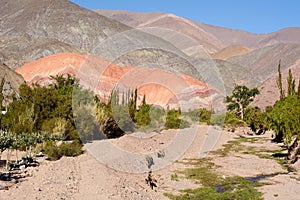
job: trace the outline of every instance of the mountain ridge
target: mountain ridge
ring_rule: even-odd
[[[267,34],[256,34],[240,30],[235,30],[202,23],[171,14],[160,12],[150,13],[140,13],[124,11],[94,11],[88,10],[66,0],[22,0],[10,1],[0,0],[0,7],[0,59],[10,68],[15,69],[26,64],[57,53],[68,52],[85,55],[89,53],[98,56],[122,66],[165,68],[197,78],[202,81],[213,81],[216,76],[223,79],[227,94],[229,95],[235,84],[244,84],[250,87],[257,87],[269,78],[275,75],[278,61],[282,58],[283,70],[292,67],[300,57],[299,40],[300,28],[288,28]],[[200,65],[193,66],[194,62]],[[217,82],[223,82],[218,78]],[[212,68],[211,72],[205,73]]]
[[[289,27],[283,28],[273,32],[265,34],[259,34],[237,29],[228,28],[214,25],[207,24],[180,17],[181,18],[195,24],[200,28],[210,34],[214,36],[223,43],[224,47],[228,46],[239,45],[245,45],[251,48],[259,48],[264,47],[268,45],[272,45],[276,43],[283,43],[287,42],[300,43],[300,38],[296,36],[300,34],[300,27]],[[171,14],[160,12],[149,12],[145,13],[128,11],[124,10],[109,10],[107,11],[99,9],[94,11],[116,20],[126,24],[135,28],[140,27],[139,23],[143,20],[150,20],[156,17],[160,17],[164,15],[169,15]],[[293,32],[294,37],[292,39],[286,36],[292,34],[288,32]],[[123,15],[123,19],[119,17]]]

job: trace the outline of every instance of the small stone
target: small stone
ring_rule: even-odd
[[[14,184],[17,183],[17,180],[13,178],[9,181]]]

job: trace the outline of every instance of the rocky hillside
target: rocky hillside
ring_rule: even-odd
[[[1,23],[0,30],[0,55],[3,62],[8,63],[11,68],[16,68],[27,62],[35,60],[45,56],[60,52],[88,52],[96,46],[101,41],[109,36],[129,29],[130,28],[125,25],[80,7],[66,0],[22,0],[10,1],[0,0]]]
[[[140,30],[159,36],[172,43],[188,55],[200,59],[204,57],[203,49],[210,54],[213,64],[217,67],[224,84],[227,94],[230,94],[235,84],[244,84],[250,87],[257,87],[268,79],[277,74],[277,65],[279,60],[282,59],[282,69],[287,69],[294,65],[300,57],[299,44],[300,46],[300,28],[288,28],[269,34],[255,34],[240,30],[236,30],[205,24],[176,16],[172,14],[168,14],[160,12],[146,13],[133,12],[118,10],[114,11],[100,10],[96,10],[96,12]],[[207,62],[203,61],[200,65],[201,70],[205,71],[205,66]],[[136,59],[128,64],[135,65]],[[269,96],[265,96],[261,98],[269,98]]]
[[[255,49],[264,47],[280,43],[300,43],[300,39],[298,36],[300,33],[300,28],[288,28],[277,31],[272,33],[266,34],[255,34],[240,30],[235,30],[222,27],[215,26],[201,23],[198,23],[199,26],[216,37],[221,41],[222,41],[224,45],[228,46],[239,45],[244,45]]]
[[[213,57],[211,58],[215,59],[226,60],[234,56],[242,55],[251,51],[251,49],[246,46],[229,46],[220,50],[220,51],[210,55]]]
[[[260,84],[258,88],[260,92],[260,94],[256,96],[254,100],[251,104],[253,106],[257,106],[264,110],[266,106],[270,106],[274,105],[275,102],[280,99],[280,96],[278,87],[276,82],[278,79],[278,72],[271,77],[265,81],[261,84]],[[298,80],[300,77],[300,59],[298,59],[290,68],[283,70],[282,71],[283,88],[284,88],[285,92],[287,92],[287,81],[288,73],[289,69],[291,69],[293,76],[297,78],[295,80]],[[296,89],[298,86],[298,82],[296,81]]]
[[[0,59],[11,68],[15,69],[27,63],[49,55],[61,52],[69,52],[82,54],[87,53],[93,54],[111,61],[118,60],[118,64],[123,65],[137,66],[145,62],[159,66],[166,66],[180,72],[199,77],[195,72],[194,67],[186,60],[190,59],[182,52],[172,44],[158,37],[139,31],[119,22],[98,14],[94,12],[80,7],[66,0],[34,0],[4,1],[0,1],[1,24],[0,29]]]
[[[183,51],[189,55],[197,56],[194,51],[204,51],[200,49],[203,48],[209,53],[213,53],[218,51],[224,47],[223,43],[217,38],[208,32],[202,29],[193,21],[171,14],[162,13],[158,12],[152,13],[140,13],[124,11],[116,11],[96,10],[95,12],[121,22],[130,26],[152,34],[162,38],[170,42]]]
[[[79,78],[82,85],[91,89],[103,99],[108,98],[112,90],[118,88],[120,93],[137,88],[140,101],[145,94],[147,102],[156,105],[167,108],[167,106],[176,108],[182,105],[181,109],[186,110],[199,107],[210,108],[212,100],[220,94],[219,91],[204,83],[192,77],[182,74],[172,73],[168,71],[157,68],[151,68],[141,67],[137,68],[131,67],[121,67],[104,59],[90,55],[82,55],[71,53],[61,53],[52,55],[24,65],[15,71],[22,75],[28,84],[37,83],[44,85],[51,83],[51,76],[70,74]]]
[[[283,29],[273,33],[265,34],[256,34],[240,30],[236,30],[228,28],[211,25],[193,21],[170,14],[159,12],[144,13],[124,11],[122,10],[96,10],[96,12],[108,17],[114,19],[130,26],[139,28],[143,27],[158,26],[156,27],[166,28],[171,25],[166,23],[166,18],[173,18],[172,23],[171,29],[184,33],[191,33],[186,35],[193,35],[190,31],[194,29],[197,33],[198,37],[202,37],[204,41],[202,41],[202,45],[208,49],[208,51],[213,50],[212,48],[207,48],[213,44],[217,45],[214,50],[219,49],[219,51],[221,47],[240,45],[244,45],[253,48],[261,48],[266,46],[275,44],[280,43],[300,43],[300,39],[299,36],[300,32],[300,28],[289,28]],[[189,24],[189,29],[184,31],[185,26],[182,24]],[[205,37],[205,35],[209,35],[209,37]],[[206,38],[206,42],[210,44],[209,45],[205,43]],[[168,20],[171,22],[171,19]]]
[[[296,61],[300,58],[300,44],[285,43],[277,44],[263,48],[251,51],[251,52],[238,56],[232,57],[228,59],[229,62],[237,64],[243,67],[248,69],[251,73],[250,78],[251,78],[248,84],[250,86],[257,86],[272,76],[277,74],[277,68],[279,60],[281,60],[282,66],[282,70],[287,69],[294,65]]]
[[[6,66],[5,64],[1,63],[0,64],[0,84],[4,80],[3,90],[1,91],[0,92],[4,95],[4,99],[2,103],[5,105],[6,105],[12,100],[12,96],[14,95],[18,96],[18,94],[19,86],[24,83],[25,83],[24,80],[21,75],[17,74],[17,73]]]
[[[93,11],[85,9],[67,0],[22,0],[10,1],[0,0],[0,60],[12,69],[16,69],[23,65],[47,56],[63,52],[71,52],[77,55],[82,54],[83,58],[87,58],[88,53],[112,62],[119,66],[115,70],[127,70],[126,66],[142,68],[149,68],[162,69],[168,72],[183,74],[197,79],[208,84],[222,92],[230,93],[235,84],[245,84],[250,87],[258,86],[266,80],[276,74],[278,62],[281,58],[283,70],[292,67],[300,57],[300,41],[299,36],[300,28],[289,28],[268,34],[254,34],[243,31],[214,26],[192,21],[172,14],[160,13],[139,13],[124,11],[107,11],[101,10]],[[55,69],[45,61],[44,65],[51,71],[70,71],[71,74],[75,71],[65,67]],[[45,78],[40,72],[36,71],[36,74],[30,76],[39,81]],[[149,76],[144,70],[144,76]],[[31,69],[27,68],[29,74]],[[150,69],[147,73],[152,73]]]

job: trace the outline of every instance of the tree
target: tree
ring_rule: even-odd
[[[267,129],[268,129],[267,117],[267,113],[261,111],[260,108],[256,107],[250,107],[246,109],[245,110],[245,119],[246,123],[250,126],[251,130],[257,134],[257,135],[264,134]]]
[[[281,61],[280,59],[278,66],[278,72],[279,76],[277,80],[277,85],[279,89],[280,95],[280,99],[284,99],[285,97],[285,93],[283,89],[282,81],[281,68]]]
[[[289,74],[287,78],[287,86],[288,92],[287,97],[281,95],[280,100],[275,103],[271,112],[271,116],[269,118],[270,124],[275,133],[275,137],[272,141],[279,142],[284,142],[288,149],[288,159],[294,162],[297,160],[297,156],[300,152],[300,97],[300,87],[298,84],[298,89],[296,93],[295,88],[295,80],[293,78],[291,70],[289,70]],[[282,85],[278,84],[279,89],[282,93]],[[279,76],[278,80],[282,79],[281,78],[280,68],[279,71]],[[300,79],[298,82],[300,83]]]
[[[3,109],[3,105],[2,104],[4,99],[3,90],[4,82],[4,78],[3,78],[0,83],[0,125],[1,125],[2,117],[2,113],[1,113]],[[0,126],[0,131],[2,127]]]
[[[300,80],[299,78],[298,84],[298,88],[297,92],[298,96],[298,99],[300,99]]]
[[[289,148],[294,143],[300,140],[300,101],[297,97],[296,95],[292,96],[289,96],[282,100],[276,102],[273,108],[271,118],[271,128],[274,130],[275,134],[275,140],[273,141],[279,142],[283,141],[290,151],[293,148]],[[296,154],[290,157],[295,158]],[[300,152],[300,144],[299,142],[299,148],[298,146]],[[297,150],[295,153],[297,154]]]
[[[182,114],[180,109],[178,110],[169,110],[167,113],[166,121],[165,126],[166,129],[175,129],[186,128],[190,126],[189,122],[186,122],[188,121],[182,119]]]
[[[117,138],[122,136],[123,134],[124,136],[124,131],[121,129],[120,128],[114,119],[114,118],[111,112],[111,109],[106,105],[104,103],[98,102],[97,107],[96,113],[98,122],[101,130],[102,131],[98,137],[103,138],[107,137],[108,138]]]
[[[289,69],[289,74],[287,79],[288,87],[288,96],[291,96],[296,94],[295,87],[295,79],[293,79],[293,75],[292,74],[291,69]]]
[[[135,119],[134,119],[136,111],[137,111],[137,89],[135,89],[134,92],[132,92],[130,96],[129,103],[128,108],[129,106],[129,113],[131,118],[135,123]]]
[[[230,104],[227,105],[227,109],[230,111],[232,111],[236,114],[241,117],[242,121],[244,119],[244,115],[245,109],[253,100],[256,95],[260,93],[259,92],[257,88],[254,88],[250,90],[249,88],[245,86],[241,86],[237,85],[234,89],[231,96],[227,96],[226,98],[226,102]]]
[[[134,124],[133,120],[130,115],[129,110],[127,106],[119,105],[113,106],[111,110],[113,112],[111,113],[114,120],[117,124],[119,128],[123,130],[123,131],[128,133],[129,132],[133,132],[134,130]]]
[[[3,89],[5,81],[5,79],[3,78],[0,83],[0,113],[2,111],[3,105],[4,96],[3,93]]]
[[[138,112],[135,113],[135,120],[138,126],[147,126],[149,125],[151,121],[150,114],[150,110],[152,106],[146,103],[145,96],[146,95],[144,95],[141,105],[140,104]]]

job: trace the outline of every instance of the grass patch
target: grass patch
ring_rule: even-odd
[[[257,137],[242,137],[238,138],[235,138],[235,140],[229,141],[225,144],[224,143],[223,148],[213,152],[211,152],[222,157],[228,156],[231,152],[239,152],[243,154],[248,154],[257,156],[260,157],[258,158],[275,160],[284,170],[289,170],[290,168],[287,164],[286,160],[281,157],[275,155],[280,155],[284,149],[284,148],[273,150],[269,150],[264,148],[253,146],[249,146],[242,144],[245,143],[262,143],[266,141],[266,139]]]
[[[212,162],[208,159],[191,159],[189,163],[188,161],[188,164],[193,166],[192,168],[188,168],[183,171],[179,172],[179,173],[184,175],[185,178],[192,179],[196,181],[198,183],[200,183],[205,186],[215,185],[220,184],[219,180],[220,178],[217,174],[213,172],[213,168],[214,170],[217,166]]]
[[[178,196],[177,196],[170,194],[166,194],[164,195],[173,200],[233,200],[231,199],[240,200],[250,199],[253,200],[262,200],[261,194],[256,191],[250,190],[252,189],[247,189],[242,191],[230,192],[229,191],[222,193],[218,193],[215,188],[209,187],[202,187],[204,188],[200,188],[193,190],[185,190],[185,194]]]
[[[185,176],[185,178],[195,180],[195,182],[202,185],[202,187],[195,189],[191,189],[179,191],[183,194],[177,196],[172,194],[164,194],[169,198],[175,200],[197,200],[201,199],[208,200],[220,199],[225,200],[238,199],[249,199],[258,200],[262,199],[262,194],[255,189],[259,185],[245,179],[246,178],[235,176],[237,177],[229,177],[224,179],[213,170],[218,167],[212,162],[208,159],[194,159],[189,162],[183,162],[188,164],[194,166],[183,171],[179,172]]]
[[[179,177],[178,177],[177,173],[173,173],[175,174],[171,174],[171,180],[174,181],[179,181]]]
[[[183,171],[177,173],[183,174],[185,178],[195,180],[196,183],[201,184],[201,187],[194,189],[182,190],[180,195],[164,194],[169,198],[175,200],[198,200],[202,199],[225,200],[237,199],[238,200],[249,199],[258,200],[263,199],[262,194],[256,188],[265,185],[259,182],[246,179],[238,176],[225,178],[216,173],[215,170],[218,167],[208,158],[204,159],[199,159],[185,160],[181,163],[191,166]],[[257,156],[264,159],[269,159],[277,161],[285,170],[290,170],[290,168],[285,160],[282,152],[285,148],[281,148],[274,150],[270,150],[259,146],[243,144],[244,143],[258,143],[262,144],[268,140],[264,138],[256,137],[239,137],[234,140],[224,144],[222,149],[212,152],[217,155],[224,157],[234,152],[239,152],[243,154],[249,154]]]
[[[245,150],[245,147],[247,147],[241,144],[245,142],[252,143],[254,143],[258,141],[260,139],[257,137],[253,137],[249,138],[245,137],[241,137],[239,138],[235,138],[235,140],[229,141],[225,144],[224,144],[222,149],[218,149],[218,150],[211,152],[213,153],[223,157],[228,156],[229,153],[233,151],[238,152]]]
[[[268,149],[251,146],[252,147],[246,147],[244,152],[241,153],[245,154],[249,154],[254,155],[260,158],[265,159],[275,160],[284,170],[289,170],[289,165],[288,167],[287,162],[284,158],[284,157],[275,156],[275,155],[282,154],[282,151],[285,149],[268,150]]]

